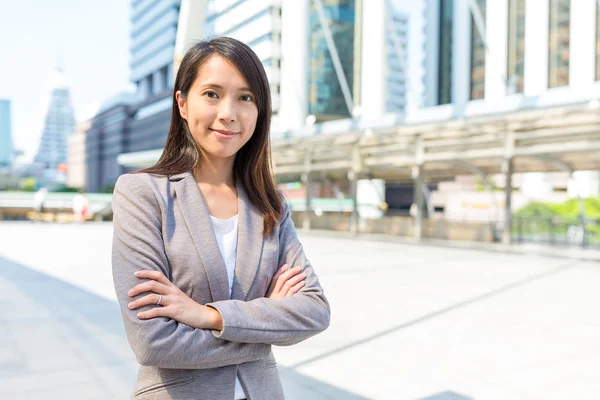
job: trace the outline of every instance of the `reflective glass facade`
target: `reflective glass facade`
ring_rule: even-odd
[[[164,92],[172,87],[173,60],[180,4],[181,0],[131,0],[131,38],[130,57],[131,81],[137,84],[140,101]]]
[[[508,43],[507,54],[508,60],[507,64],[508,94],[523,93],[524,89],[524,75],[525,53],[525,15],[526,17],[525,4],[526,0],[509,0],[508,35]]]
[[[400,14],[392,14],[388,21],[386,28],[387,76],[387,87],[386,112],[401,113],[405,111],[406,103],[406,79],[407,73],[405,64],[408,59],[408,20],[407,16]],[[403,57],[403,61],[398,57]]]
[[[453,34],[454,0],[440,0],[440,17],[439,26],[440,26],[439,51],[438,105],[449,104],[452,100],[452,56]]]
[[[570,0],[549,0],[549,43],[548,66],[548,88],[560,87],[569,85],[569,66],[570,56],[569,52],[570,38]]]
[[[596,9],[596,30],[595,53],[595,79],[596,81],[600,80],[600,4],[597,4]]]
[[[482,35],[479,31],[473,17],[471,15],[471,67],[470,90],[470,100],[483,99],[485,95],[485,62],[486,52]],[[476,0],[476,3],[481,13],[485,26],[486,10],[486,0]]]
[[[13,151],[11,129],[11,104],[9,100],[0,100],[0,167],[12,165],[12,153]]]
[[[310,27],[309,50],[310,57],[309,68],[309,102],[308,113],[316,116],[318,121],[349,117],[350,113],[346,105],[342,89],[335,71],[334,65],[328,49],[324,33],[321,27],[315,5],[311,1],[310,17],[309,21]],[[327,20],[330,21],[330,28],[350,91],[353,92],[355,24],[356,13],[355,6],[355,0],[330,0],[322,2]]]
[[[52,90],[49,104],[45,119],[39,147],[38,151],[35,157],[35,161],[43,164],[46,168],[55,169],[58,165],[67,161],[67,138],[74,134],[75,124],[75,120],[74,113],[71,102],[69,89],[65,87],[57,87]]]

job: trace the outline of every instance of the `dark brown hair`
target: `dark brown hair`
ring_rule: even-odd
[[[271,100],[269,83],[261,62],[253,51],[245,44],[229,37],[221,37],[206,41],[201,41],[195,44],[188,50],[183,58],[174,83],[172,113],[169,131],[164,149],[158,162],[152,167],[139,171],[152,174],[171,176],[192,170],[202,162],[201,152],[191,134],[185,119],[181,117],[175,95],[179,90],[185,98],[197,76],[200,67],[210,56],[217,55],[225,57],[239,70],[247,82],[255,98],[258,114],[255,130],[249,141],[237,152],[233,167],[235,179],[239,180],[249,199],[264,217],[264,235],[268,236],[272,233],[281,216],[283,207],[282,200],[277,192],[271,164],[270,143]]]

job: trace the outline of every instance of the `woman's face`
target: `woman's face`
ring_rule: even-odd
[[[181,116],[187,121],[191,133],[195,141],[200,147],[204,156],[219,158],[232,158],[244,146],[253,135],[256,125],[258,114],[257,104],[246,80],[235,66],[227,59],[219,55],[212,55],[200,66],[197,76],[185,99],[179,90],[176,95]]]

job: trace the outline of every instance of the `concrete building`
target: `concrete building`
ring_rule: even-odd
[[[63,70],[56,70],[52,79],[50,97],[46,114],[38,151],[35,157],[35,162],[39,163],[49,170],[55,170],[59,164],[66,163],[67,159],[67,139],[74,134],[75,123],[74,112],[71,102],[70,93]]]
[[[555,90],[567,92],[588,89],[600,79],[599,51],[600,35],[597,28],[599,11],[596,0],[522,0],[474,1],[481,15],[481,27],[479,27],[469,8],[469,1],[426,0],[426,19],[426,107],[449,103],[460,104],[473,100],[498,101],[513,95],[536,96]],[[485,32],[485,42],[481,34],[480,28]]]
[[[143,101],[154,96],[160,95],[172,87],[173,77],[173,56],[175,48],[179,11],[181,0],[164,0],[159,2],[144,0],[131,0],[131,56],[130,60],[131,80],[137,86],[138,100]]]
[[[110,99],[101,106],[96,116],[89,121],[89,126],[85,133],[86,192],[96,192],[110,189],[120,175],[129,170],[118,163],[117,159],[120,154],[130,152],[132,147],[138,148],[143,144],[132,142],[132,126],[140,122],[133,117],[138,109],[134,107],[136,95],[125,93]]]
[[[11,102],[6,99],[0,99],[0,167],[11,167],[13,159],[12,129],[11,122]]]
[[[424,65],[426,72],[426,107],[452,103],[461,109],[471,102],[478,103],[480,107],[487,108],[525,99],[533,105],[545,97],[577,98],[592,95],[600,80],[600,7],[596,0],[502,0],[494,1],[478,0],[473,2],[476,6],[471,11],[468,1],[428,0],[426,4],[426,61]],[[568,183],[570,195],[599,195],[598,171],[578,171]],[[536,173],[523,178],[522,190],[530,195],[534,192],[547,193],[557,188],[544,173]]]
[[[86,132],[89,128],[91,124],[91,121],[85,121],[76,125],[75,134],[68,139],[67,176],[67,186],[74,188],[86,188]]]
[[[374,0],[362,3],[362,26],[360,30],[362,35],[362,44],[360,48],[361,71],[360,80],[360,116],[365,119],[376,120],[388,113],[404,113],[407,105],[408,57],[409,18],[407,14],[399,12],[389,0]]]
[[[136,94],[121,93],[106,101],[104,105],[91,122],[86,141],[86,172],[87,190],[92,192],[107,189],[114,183],[119,175],[127,171],[150,165],[158,158],[166,140],[171,115],[172,93],[175,71],[174,53],[175,55],[181,4],[181,0],[150,1],[146,0],[131,0],[131,26],[130,79],[136,86]],[[136,164],[141,159],[143,164]]]

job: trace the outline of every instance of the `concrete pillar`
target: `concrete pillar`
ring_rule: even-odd
[[[486,55],[485,64],[485,97],[486,101],[494,101],[503,99],[506,95],[507,90],[505,81],[506,77],[508,35],[508,0],[495,0],[486,2],[486,30],[487,42],[489,50]]]
[[[570,48],[569,71],[569,87],[586,89],[595,84],[595,52],[591,49],[595,49],[596,29],[596,14],[597,0],[578,0],[576,1],[571,1],[570,30]]]
[[[357,190],[358,174],[351,169],[348,173],[348,178],[350,182],[350,194],[352,201],[352,208],[350,230],[353,234],[358,232],[358,221],[359,215],[358,211]]]
[[[424,88],[423,103],[425,107],[430,107],[438,104],[439,62],[440,33],[439,35],[440,26],[439,22],[440,18],[440,2],[437,0],[426,0],[425,12],[425,35],[426,39],[424,45],[424,57],[423,66],[425,71],[423,80]],[[413,23],[412,19],[409,24]]]
[[[281,26],[287,27],[281,30],[281,67],[280,104],[279,113],[282,127],[287,130],[296,130],[304,126],[308,112],[309,50],[309,22],[310,0],[281,1]]]
[[[549,0],[527,0],[525,8],[526,13],[525,28],[525,55],[524,78],[524,94],[527,96],[535,96],[544,93],[548,87],[549,27]]]
[[[387,83],[386,81],[388,60],[387,45],[386,34],[386,4],[387,0],[368,0],[368,7],[363,8],[363,32],[362,41],[364,45],[362,48],[362,55],[360,97],[361,117],[370,120],[377,120],[381,118],[386,111],[387,93]]]
[[[422,237],[422,223],[424,211],[425,198],[424,197],[424,169],[422,164],[413,167],[412,175],[414,182],[414,205],[416,206],[413,223],[414,223],[413,233],[415,239],[420,240]]]
[[[306,231],[310,230],[310,221],[312,213],[312,179],[310,173],[304,173],[302,176],[302,181],[305,187],[306,195],[305,193],[306,199],[306,208],[304,213],[303,224],[303,230]]]
[[[165,90],[166,86],[165,77],[162,72],[163,71],[159,70],[153,73],[153,78],[152,80],[153,84],[152,93],[154,94],[158,94]]]
[[[502,238],[502,244],[511,244],[512,236],[512,186],[513,164],[513,158],[507,158],[504,160],[503,171],[505,174],[506,179],[505,190],[505,209],[504,226]]]

